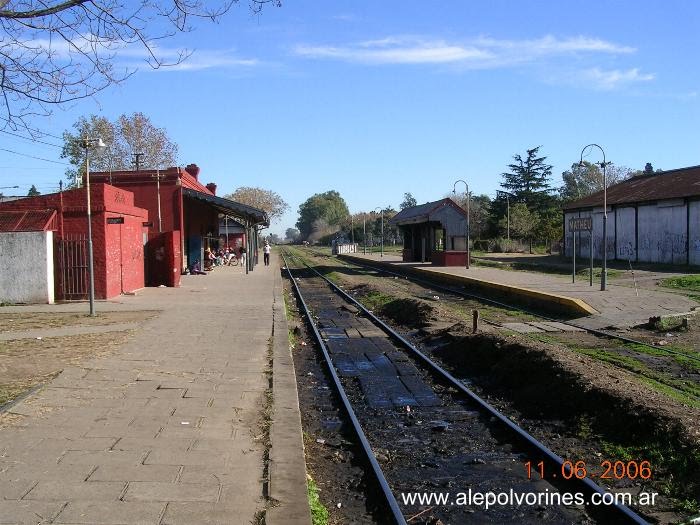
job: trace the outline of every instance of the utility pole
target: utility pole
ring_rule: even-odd
[[[134,162],[136,170],[136,171],[140,171],[140,164],[141,157],[145,156],[145,154],[143,153],[133,153],[134,158],[135,158]]]

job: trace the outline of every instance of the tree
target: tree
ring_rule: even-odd
[[[656,174],[663,173],[663,169],[654,169],[652,163],[647,162],[643,170],[635,170],[630,172],[630,177],[643,176],[652,176]]]
[[[176,164],[178,147],[168,136],[164,128],[156,128],[148,117],[139,111],[129,116],[122,115],[113,123],[104,117],[93,115],[87,118],[82,117],[72,125],[75,132],[64,131],[63,136],[64,143],[61,157],[68,159],[71,166],[65,170],[70,186],[75,186],[85,170],[85,153],[82,141],[85,137],[92,138],[101,138],[107,146],[103,152],[91,151],[90,156],[91,170],[98,171],[123,170],[134,169],[134,154],[140,153],[140,168],[147,169],[167,168]]]
[[[231,194],[225,196],[225,198],[260,209],[264,210],[267,214],[271,222],[279,220],[281,217],[289,208],[288,204],[284,201],[280,195],[273,191],[263,189],[256,187],[239,187]]]
[[[557,241],[563,238],[563,228],[561,211],[559,206],[555,206],[548,208],[539,214],[538,220],[533,233],[533,236],[537,239],[544,242],[548,249],[552,241]]]
[[[563,185],[559,190],[560,197],[565,202],[576,200],[600,191],[603,189],[603,180],[602,169],[596,164],[584,161],[582,166],[577,163],[572,164],[571,169],[562,173]],[[631,169],[623,166],[616,166],[611,163],[606,166],[606,182],[607,188],[629,178],[633,173]]]
[[[300,232],[301,237],[308,240],[316,240],[323,236],[334,232],[338,230],[338,226],[344,218],[349,215],[348,207],[344,200],[337,191],[331,190],[320,194],[316,194],[309,198],[299,206],[299,218],[296,225]]]
[[[299,230],[295,228],[287,228],[285,232],[285,240],[289,242],[294,242],[299,238],[300,234]]]
[[[530,211],[524,203],[516,203],[510,205],[510,225],[511,237],[523,239],[530,239],[536,227],[539,220],[539,215],[535,212]],[[504,231],[506,228],[506,220],[504,217],[499,223]]]
[[[487,195],[483,194],[481,195],[472,195],[469,204],[470,236],[475,239],[483,238],[489,228],[489,222],[491,203],[491,198]],[[467,210],[467,201],[465,193],[455,195],[451,193],[448,196],[456,202],[462,209]]]
[[[400,205],[400,209],[402,210],[408,208],[413,207],[417,205],[417,201],[416,200],[410,192],[406,193],[404,193],[404,199],[402,203]]]
[[[552,166],[545,163],[547,157],[538,157],[540,146],[527,150],[526,159],[522,158],[520,154],[516,154],[513,158],[515,162],[508,165],[511,171],[502,173],[504,180],[500,185],[514,195],[516,202],[525,203],[530,210],[534,211],[551,204],[551,190],[550,179],[552,172]]]
[[[32,185],[28,192],[27,196],[30,197],[32,197],[40,195],[40,193],[35,186],[36,185]]]
[[[3,123],[11,128],[27,127],[26,119],[38,114],[49,115],[51,105],[63,104],[91,96],[111,85],[125,81],[136,70],[121,65],[116,61],[123,52],[142,57],[144,63],[155,69],[165,66],[179,64],[190,55],[184,50],[171,55],[160,45],[165,38],[191,30],[190,20],[195,17],[217,21],[237,0],[220,0],[212,7],[201,0],[162,0],[131,2],[112,0],[0,0],[0,83]],[[267,3],[280,5],[281,0],[248,0],[252,9],[258,10]]]

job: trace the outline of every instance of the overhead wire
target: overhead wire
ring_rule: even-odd
[[[44,158],[31,155],[4,148],[0,148],[0,151],[4,151],[13,154],[47,162],[66,166],[69,164],[65,162],[61,162]]]
[[[29,137],[15,133],[0,129],[0,133],[3,133],[9,135],[26,140],[32,142],[46,145],[61,149],[63,148],[63,146],[56,144]]]
[[[28,126],[20,126],[30,132],[34,132],[41,135],[45,137],[50,137],[62,140],[64,139],[64,137],[55,135],[38,129],[36,128],[32,128]],[[8,119],[4,117],[0,117],[0,120],[5,122],[9,124],[15,124]]]

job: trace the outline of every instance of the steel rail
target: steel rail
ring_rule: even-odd
[[[283,251],[281,255],[286,269],[303,309],[310,326],[319,345],[336,388],[345,409],[352,423],[355,432],[362,446],[364,452],[369,462],[397,525],[408,525],[376,458],[341,383],[322,337],[316,325],[312,320],[312,315],[294,278]]]
[[[376,316],[355,299],[319,272],[302,261],[304,265],[328,283],[332,289],[357,307],[376,324],[381,327],[384,331],[419,358],[423,362],[434,372],[450,383],[454,387],[459,390],[491,416],[503,424],[531,447],[535,449],[551,463],[556,464],[562,471],[572,475],[572,469],[564,465],[565,460],[552,451],[545,445],[532,436],[491,405],[419,350],[411,343]],[[620,516],[633,523],[642,524],[649,523],[627,506],[616,504],[605,506],[605,509],[614,509]],[[580,483],[590,492],[602,495],[608,492],[589,478],[580,479],[573,476],[570,481]]]
[[[360,267],[367,267],[391,275],[403,277],[417,283],[429,286],[437,290],[441,290],[461,296],[474,298],[483,302],[492,304],[501,307],[519,311],[551,322],[558,322],[587,332],[595,335],[623,341],[627,343],[643,346],[654,350],[676,355],[696,361],[700,363],[700,357],[696,357],[685,353],[662,347],[658,347],[645,342],[612,333],[602,330],[591,328],[568,321],[552,318],[537,312],[534,312],[525,308],[502,302],[473,293],[455,289],[450,287],[439,284],[429,280],[402,273],[392,271],[385,268],[366,263],[360,263],[354,260],[351,263]]]

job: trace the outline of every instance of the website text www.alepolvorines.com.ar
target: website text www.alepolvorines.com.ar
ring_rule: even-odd
[[[481,507],[485,510],[498,506],[555,506],[559,505],[570,506],[590,505],[599,506],[621,505],[630,506],[649,506],[656,504],[657,493],[649,492],[641,492],[635,495],[628,493],[593,493],[589,495],[580,492],[562,493],[546,490],[542,492],[517,492],[512,489],[499,492],[488,491],[484,492],[469,489],[465,492],[400,492],[400,500],[404,505],[413,506],[458,506]]]

